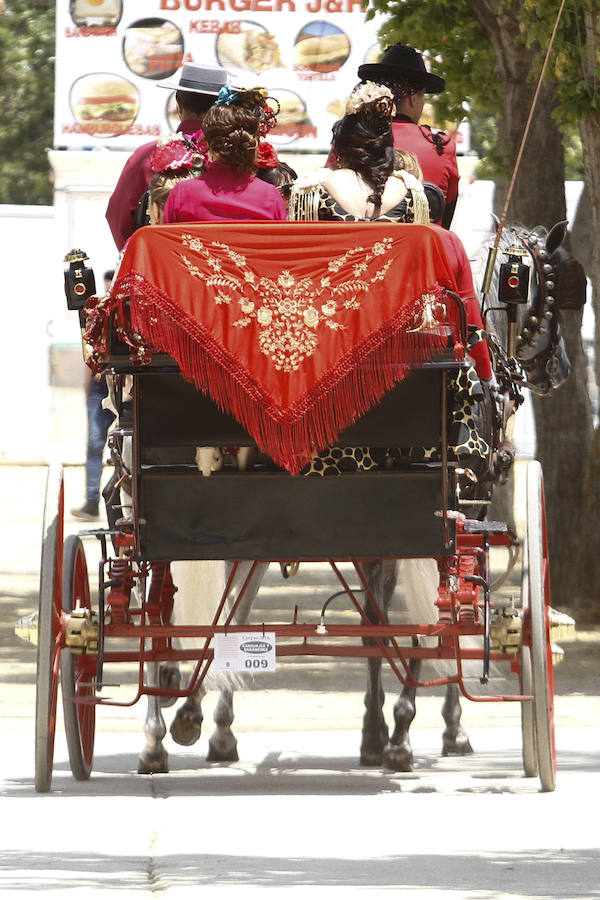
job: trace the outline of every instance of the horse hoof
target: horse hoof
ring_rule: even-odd
[[[228,741],[218,741],[213,739],[209,739],[209,749],[206,758],[208,762],[235,762],[239,761],[239,756],[237,750],[237,740],[233,737]]]
[[[178,664],[165,662],[159,665],[159,688],[178,691],[181,683],[181,675]],[[177,697],[160,697],[160,707],[167,708],[175,704]]]
[[[413,772],[413,756],[411,748],[408,746],[388,744],[383,752],[382,759],[382,764],[384,768],[394,771],[403,772]]]
[[[168,752],[162,748],[153,752],[144,752],[139,756],[137,774],[165,774],[169,772],[168,761]]]
[[[170,726],[170,733],[174,741],[180,745],[185,746],[190,746],[197,742],[201,734],[201,730],[203,717],[197,713],[191,712],[181,708],[177,713]]]
[[[360,757],[360,765],[367,767],[379,767],[382,763],[382,749],[369,749],[361,746]]]
[[[462,731],[455,736],[443,734],[442,757],[453,756],[463,756],[473,754],[473,750],[466,732]]]

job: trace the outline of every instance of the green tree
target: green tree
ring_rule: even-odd
[[[4,13],[0,5],[0,96],[2,100],[0,107],[0,203],[19,204],[53,204],[53,191],[47,149],[52,146],[53,134],[55,24],[55,0],[8,0]]]
[[[428,2],[417,0],[370,0],[370,9],[390,16],[382,30],[382,44],[400,40],[428,51],[435,62],[435,70],[446,77],[449,87],[440,99],[441,115],[456,115],[461,106],[467,115],[497,117],[498,139],[493,161],[496,174],[495,211],[502,211],[507,190],[507,180],[514,167],[534,95],[535,85],[558,9],[558,0],[439,0]],[[535,401],[538,448],[547,483],[550,553],[553,586],[558,603],[570,606],[578,593],[591,608],[598,592],[590,593],[600,574],[593,514],[587,522],[582,515],[593,435],[592,415],[585,382],[585,357],[581,341],[581,312],[565,312],[563,321],[568,351],[573,368],[567,383],[549,397]],[[542,84],[507,218],[529,225],[550,224],[567,217],[564,190],[564,151],[558,121],[572,91],[581,96],[582,63],[587,62],[588,77],[597,72],[597,45],[584,52],[586,28],[597,36],[597,19],[590,20],[589,10],[598,0],[570,0],[574,20],[568,15],[558,36],[557,53],[564,52],[563,71],[568,71],[567,83],[549,78]],[[586,175],[594,160],[581,127],[583,111],[590,111],[588,92],[584,92],[579,121]],[[600,139],[597,111],[586,119],[588,131]],[[579,42],[565,39],[567,26],[580,32]],[[588,571],[583,574],[576,560],[585,558]],[[596,196],[600,204],[600,178],[595,183]],[[600,146],[594,158],[600,166]]]

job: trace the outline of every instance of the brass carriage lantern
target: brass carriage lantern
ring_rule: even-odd
[[[523,257],[527,254],[526,250],[518,245],[511,244],[504,253],[508,257],[508,261],[501,264],[499,273],[498,296],[499,302],[506,304],[508,321],[508,333],[507,350],[510,357],[514,357],[516,353],[516,342],[517,306],[527,303],[529,287],[529,268],[522,261]]]

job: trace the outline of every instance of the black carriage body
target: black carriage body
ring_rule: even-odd
[[[454,529],[441,515],[442,508],[455,505],[454,466],[412,464],[405,469],[353,472],[337,477],[295,476],[276,468],[253,468],[245,472],[224,469],[205,478],[194,463],[196,446],[241,447],[255,443],[241,425],[175,372],[157,366],[135,374],[133,437],[134,480],[133,485],[136,556],[144,560],[243,559],[314,560],[327,558],[444,556],[454,554]],[[440,445],[442,438],[447,372],[458,365],[451,359],[417,369],[384,397],[380,403],[338,436],[340,446],[402,447]]]

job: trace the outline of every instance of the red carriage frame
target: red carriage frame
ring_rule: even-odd
[[[100,705],[133,706],[142,695],[186,698],[199,689],[213,660],[212,638],[218,633],[272,630],[277,637],[296,638],[298,643],[278,645],[277,656],[312,655],[385,658],[402,684],[418,688],[455,682],[464,696],[476,702],[521,702],[524,770],[527,777],[539,774],[542,790],[554,791],[556,772],[553,706],[550,588],[542,471],[537,461],[527,467],[527,533],[523,549],[522,610],[497,613],[491,603],[489,559],[490,547],[518,547],[519,542],[506,524],[469,519],[460,511],[459,466],[449,461],[447,425],[447,374],[466,365],[464,318],[444,326],[452,347],[415,367],[437,383],[441,460],[436,467],[415,467],[402,475],[353,474],[339,479],[309,479],[284,473],[267,475],[275,492],[291,490],[294,496],[310,496],[303,514],[309,524],[313,511],[335,503],[341,489],[330,482],[344,483],[343,492],[355,491],[359,502],[368,496],[373,515],[377,514],[377,491],[387,494],[396,483],[400,499],[421,491],[427,541],[406,546],[409,552],[394,552],[403,539],[375,535],[382,543],[362,554],[359,549],[367,531],[340,545],[340,552],[325,556],[313,553],[306,524],[297,550],[292,539],[270,541],[273,552],[264,553],[239,543],[190,553],[189,547],[162,546],[169,523],[153,533],[155,520],[164,518],[164,481],[175,478],[163,458],[158,466],[144,465],[146,424],[152,417],[152,379],[175,379],[185,391],[194,390],[180,380],[175,363],[158,353],[144,369],[132,365],[127,349],[119,348],[116,333],[103,346],[106,367],[118,374],[133,373],[133,424],[120,423],[120,434],[133,433],[132,514],[121,519],[116,530],[99,529],[68,536],[63,546],[64,489],[61,468],[50,468],[46,498],[40,586],[36,720],[36,791],[48,791],[51,786],[58,686],[61,680],[66,733],[72,772],[77,779],[88,778],[92,770],[96,708]],[[167,563],[174,558],[252,559],[258,562],[328,561],[361,620],[358,624],[307,625],[297,621],[297,610],[289,623],[233,625],[231,621],[242,598],[243,588],[225,622],[218,623],[235,573],[236,563],[212,622],[183,627],[170,624],[174,590]],[[389,624],[366,580],[360,563],[368,558],[401,558],[405,556],[435,557],[439,568],[438,624]],[[476,695],[466,687],[461,663],[473,659],[482,661],[482,681],[486,682],[490,662],[507,662],[520,683],[515,694]],[[180,478],[182,496],[192,495],[182,514],[189,531],[196,523],[197,491],[210,490],[208,507],[214,492],[236,479],[236,490],[263,476],[230,473],[208,479],[187,473]],[[102,697],[101,686],[106,665],[133,661],[139,664],[138,686],[129,702],[119,702]],[[144,675],[146,662],[195,661],[194,672],[187,686],[177,691],[148,684]],[[93,611],[82,536],[97,536],[102,544],[97,612]],[[409,663],[417,659],[455,659],[457,674],[427,681],[415,681]],[[336,563],[350,561],[376,615],[376,622],[368,617]],[[204,646],[196,651],[173,649],[175,637],[204,638]],[[437,647],[400,646],[401,637],[436,636]],[[219,430],[194,438],[198,446],[218,445]],[[461,648],[461,635],[479,635],[482,649]],[[132,602],[134,585],[151,574],[150,589]],[[135,638],[138,650],[112,650],[106,644]],[[410,393],[410,378],[397,392],[402,404]],[[362,437],[368,440],[370,410],[364,417]],[[116,541],[118,556],[108,555],[108,538]],[[451,292],[445,292],[448,309],[454,303]],[[114,311],[107,310],[106,325],[114,321]],[[375,491],[373,478],[387,479]],[[340,645],[339,639],[363,641]]]

